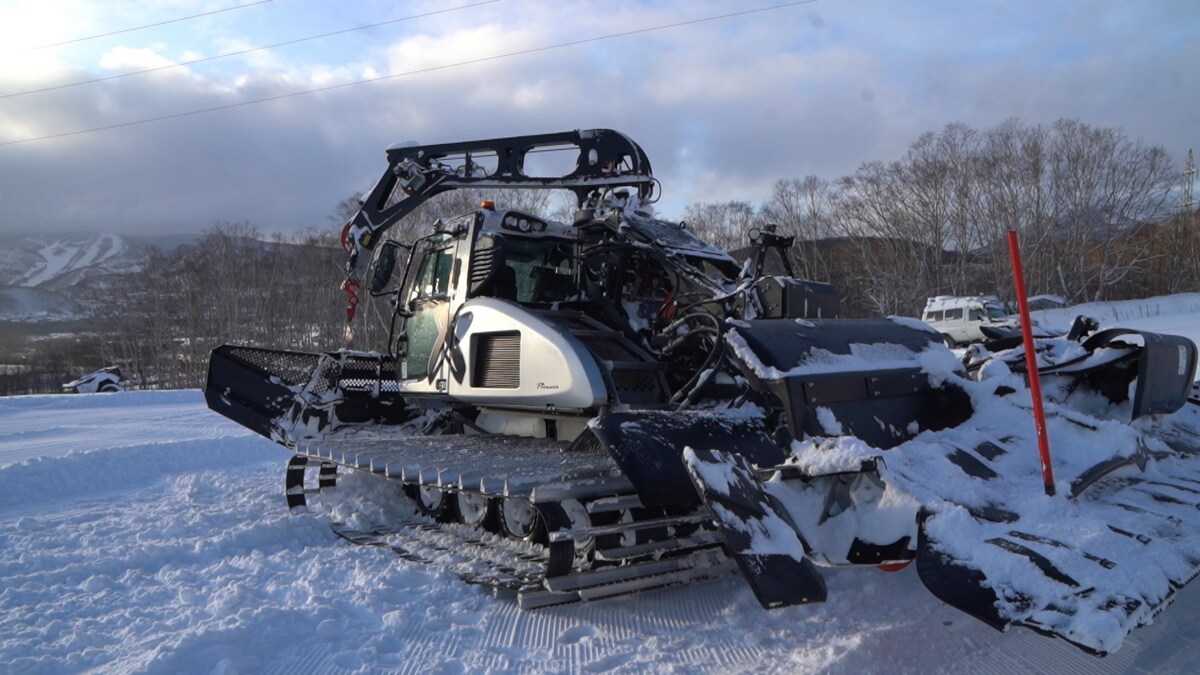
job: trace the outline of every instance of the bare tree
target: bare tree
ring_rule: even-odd
[[[930,288],[939,288],[942,251],[922,241],[922,223],[913,218],[913,209],[904,200],[905,167],[901,164],[867,163],[854,174],[839,181],[836,218],[853,243],[851,247],[852,263],[865,300],[873,310],[872,314],[912,314],[919,310]]]
[[[780,179],[773,186],[771,196],[763,205],[760,211],[760,219],[778,225],[781,231],[795,236],[798,241],[798,249],[794,257],[798,274],[808,279],[827,281],[834,280],[837,275],[833,267],[829,242],[840,234],[833,216],[834,196],[833,186],[816,176],[810,175],[802,179]]]
[[[1108,299],[1114,287],[1146,269],[1153,257],[1153,237],[1141,236],[1144,223],[1166,217],[1169,212],[1168,197],[1173,177],[1171,162],[1164,149],[1129,140],[1120,129],[1092,127],[1076,120],[1060,120],[1053,125],[1050,164],[1051,183],[1059,217],[1055,223],[1051,237],[1055,260],[1054,267],[1061,293],[1072,300],[1089,301]]]
[[[1016,118],[1012,118],[985,132],[976,164],[975,178],[977,189],[973,212],[978,247],[976,256],[984,261],[982,282],[1000,297],[1012,297],[1012,275],[1005,235],[1010,230],[1019,232],[1026,262],[1025,269],[1030,289],[1036,293],[1050,291],[1049,279],[1042,261],[1050,256],[1045,252],[1050,225],[1056,217],[1047,172],[1049,135],[1042,127],[1025,128]]]
[[[747,246],[747,234],[750,229],[763,225],[754,207],[747,201],[729,201],[692,204],[688,205],[684,212],[683,221],[697,236],[719,249],[727,251]]]
[[[329,214],[328,219],[332,225],[339,228],[343,226],[354,217],[364,202],[365,196],[361,191],[357,191],[342,200],[335,206],[333,211]]]

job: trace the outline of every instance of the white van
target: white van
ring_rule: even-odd
[[[1015,328],[1018,324],[1011,320],[996,296],[938,296],[928,299],[921,319],[941,333],[946,344],[952,347],[987,339],[980,328],[985,325],[1001,328]]]

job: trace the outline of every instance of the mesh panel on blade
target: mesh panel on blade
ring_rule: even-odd
[[[288,384],[301,386],[307,383],[319,359],[319,355],[293,352],[286,352],[243,347],[232,349],[231,356],[277,377]]]

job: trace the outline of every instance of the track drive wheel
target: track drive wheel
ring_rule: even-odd
[[[471,527],[491,531],[495,531],[497,523],[499,508],[495,500],[476,493],[461,491],[455,494],[456,507],[460,522]]]
[[[559,506],[566,518],[568,529],[586,529],[592,526],[591,516],[584,505],[576,500],[571,499],[560,502]],[[589,558],[596,547],[595,537],[574,538],[575,557],[581,560]]]
[[[543,519],[534,505],[526,499],[515,497],[506,497],[500,501],[499,510],[499,521],[501,532],[506,536],[513,539],[538,543],[546,543],[546,527]]]
[[[405,492],[414,501],[419,512],[440,522],[449,522],[454,520],[456,515],[456,500],[451,493],[435,486],[423,485],[419,486],[413,485],[405,485]]]

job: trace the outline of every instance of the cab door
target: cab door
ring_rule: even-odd
[[[444,235],[438,235],[420,241],[412,257],[416,267],[401,297],[407,298],[405,308],[409,314],[404,321],[403,328],[406,340],[402,386],[407,391],[446,391],[443,361],[440,357],[451,315],[451,301],[460,266],[457,262],[457,249],[460,238]]]

